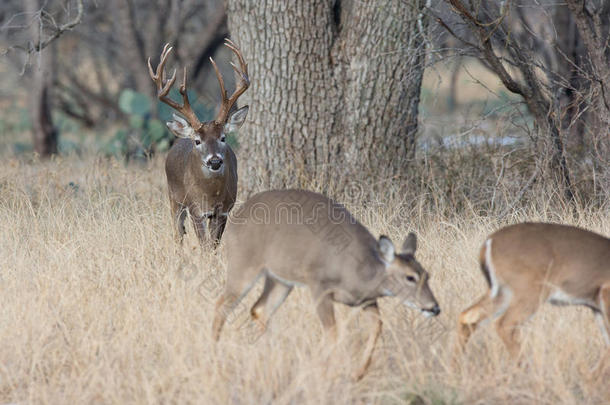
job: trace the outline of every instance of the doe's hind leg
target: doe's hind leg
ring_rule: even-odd
[[[493,315],[494,303],[489,293],[487,293],[475,303],[461,313],[458,319],[457,332],[457,340],[454,352],[454,359],[456,360],[462,353],[468,341],[481,322]]]
[[[607,283],[601,287],[599,293],[599,303],[600,311],[595,314],[597,320],[606,345],[605,353],[601,355],[599,360],[590,373],[590,379],[597,380],[607,379],[610,375],[610,283]]]
[[[498,319],[496,325],[496,330],[498,334],[503,341],[510,354],[512,359],[519,360],[521,346],[520,333],[520,326],[535,313],[541,301],[540,295],[528,295],[523,294],[512,297],[512,305],[509,305],[506,310]]]
[[[597,315],[600,325],[600,329],[604,337],[605,343],[610,350],[610,282],[601,286],[599,293],[599,301],[600,311]]]
[[[504,316],[508,312],[519,312],[512,309],[511,304],[520,300],[514,300],[512,290],[505,286],[500,286],[496,295],[492,297],[490,292],[481,297],[477,302],[461,313],[458,320],[457,335],[457,341],[454,349],[453,358],[453,364],[455,365],[463,352],[466,344],[474,332],[483,322],[492,320],[499,317],[497,332],[510,350],[514,350],[512,342],[516,339],[515,334],[507,332],[515,325],[511,326],[514,315]],[[538,297],[536,294],[536,305],[538,301]],[[530,316],[530,312],[524,319]],[[515,321],[521,322],[515,318]]]
[[[253,319],[257,321],[264,332],[270,319],[275,312],[291,292],[293,287],[278,281],[267,275],[265,279],[265,283],[263,291],[261,295],[252,307],[250,312]]]
[[[215,341],[218,341],[221,331],[226,320],[231,311],[236,307],[243,298],[253,287],[261,273],[262,272],[252,272],[251,268],[239,273],[228,271],[227,283],[223,294],[216,303],[215,316],[212,327],[212,336]],[[231,274],[236,274],[238,277],[232,277]]]

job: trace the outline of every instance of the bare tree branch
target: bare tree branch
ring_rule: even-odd
[[[568,201],[572,201],[574,196],[565,154],[564,146],[560,131],[561,123],[561,113],[549,96],[554,94],[550,91],[544,91],[552,84],[553,72],[548,72],[548,68],[537,59],[532,46],[527,45],[530,36],[514,39],[510,27],[506,25],[506,17],[509,13],[513,5],[511,0],[507,0],[500,3],[498,16],[484,3],[479,10],[470,10],[462,0],[445,0],[469,27],[471,32],[477,39],[479,43],[476,48],[480,53],[480,59],[486,62],[501,81],[506,89],[521,96],[535,120],[541,140],[546,138],[550,143],[550,168],[553,175],[558,179]],[[508,53],[521,74],[521,80],[509,72],[503,62],[501,51]],[[540,68],[549,80],[549,84],[545,82],[536,70]],[[544,145],[539,145],[541,157],[545,155]],[[500,51],[495,50],[492,40],[496,42]],[[484,20],[478,15],[483,15]],[[447,23],[442,26],[447,28]]]
[[[66,32],[71,30],[75,27],[81,23],[83,14],[83,0],[77,0],[77,13],[75,17],[71,20],[61,25],[53,24],[54,28],[54,32],[48,37],[42,40],[42,31],[36,44],[29,43],[27,47],[24,48],[28,53],[39,52],[59,37]],[[38,12],[40,20],[42,19],[43,9]]]

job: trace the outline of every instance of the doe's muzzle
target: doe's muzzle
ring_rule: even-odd
[[[434,307],[430,308],[422,309],[422,313],[423,312],[428,316],[437,316],[439,315],[441,311],[439,306],[437,303]]]

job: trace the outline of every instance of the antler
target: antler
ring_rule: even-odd
[[[224,81],[214,60],[210,56],[210,60],[216,73],[220,87],[222,99],[220,109],[216,118],[215,121],[218,124],[224,125],[228,118],[229,113],[232,107],[240,96],[248,89],[250,82],[247,69],[247,65],[237,45],[226,37],[224,45],[233,51],[239,60],[240,68],[237,68],[232,61],[231,65],[239,77],[239,81],[233,94],[228,99],[224,85]]]
[[[164,47],[161,56],[160,61],[155,73],[152,69],[150,58],[148,60],[148,67],[150,76],[157,86],[159,100],[173,108],[185,117],[194,130],[198,130],[202,125],[195,113],[192,109],[189,101],[186,88],[187,84],[187,71],[185,66],[183,72],[183,81],[179,89],[183,99],[183,104],[181,105],[167,96],[176,79],[176,71],[175,69],[170,80],[164,83],[165,75],[164,69],[167,59],[173,48],[168,43]]]

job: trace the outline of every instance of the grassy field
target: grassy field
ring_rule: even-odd
[[[341,337],[336,347],[326,344],[307,289],[297,289],[275,315],[266,334],[260,335],[248,317],[249,306],[257,296],[253,291],[232,316],[217,345],[210,337],[214,303],[223,288],[226,252],[201,252],[190,227],[181,249],[173,243],[161,156],[146,164],[126,166],[118,161],[89,157],[58,158],[48,162],[29,161],[6,158],[0,164],[0,403],[165,403],[256,404],[395,403],[501,403],[596,404],[610,402],[609,378],[591,379],[588,372],[606,349],[592,314],[586,309],[545,307],[524,328],[526,363],[521,369],[510,360],[492,327],[476,333],[461,364],[452,367],[450,357],[457,315],[486,289],[475,259],[486,234],[504,224],[529,219],[568,222],[610,235],[610,215],[607,211],[566,213],[534,208],[507,216],[502,223],[473,214],[450,219],[412,210],[400,219],[401,202],[379,195],[380,206],[347,201],[348,208],[376,235],[387,232],[397,244],[411,230],[419,235],[418,259],[431,274],[431,286],[444,312],[429,321],[390,298],[380,300],[384,327],[369,373],[357,384],[349,378],[367,329],[356,310],[336,305]]]

